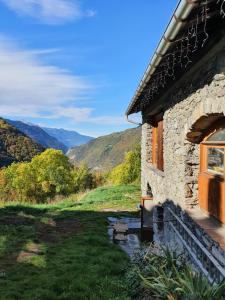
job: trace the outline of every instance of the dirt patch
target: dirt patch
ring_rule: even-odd
[[[44,254],[44,252],[41,245],[36,243],[31,243],[27,245],[26,250],[31,253],[38,254]]]
[[[0,256],[0,272],[2,268],[3,269],[7,270],[8,268],[16,263],[27,262],[32,258],[36,256],[39,256],[44,254],[43,244],[55,243],[60,241],[71,237],[81,231],[81,223],[76,219],[71,218],[54,220],[55,219],[46,217],[46,219],[44,223],[37,220],[27,219],[22,217],[18,217],[18,215],[10,216],[4,216],[0,221],[0,228],[4,223],[4,225],[23,226],[29,226],[32,231],[34,230],[35,234],[32,241],[24,248],[25,244],[29,241],[23,236],[21,239],[19,238],[10,250],[11,253],[5,253],[4,258]]]
[[[42,245],[35,243],[31,243],[27,245],[26,250],[24,250],[20,251],[19,255],[17,256],[16,261],[21,263],[22,262],[26,262],[30,260],[30,258],[41,255],[45,254],[44,253]]]
[[[68,238],[79,232],[81,228],[81,224],[79,221],[72,219],[68,219],[64,220],[65,219],[61,220],[53,221],[55,220],[49,220],[47,224],[41,223],[36,224],[37,239],[41,242],[49,243],[54,242],[60,241],[60,240]]]
[[[33,257],[37,256],[38,254],[30,252],[25,251],[21,251],[17,257],[16,261],[20,263],[26,262],[28,261]]]

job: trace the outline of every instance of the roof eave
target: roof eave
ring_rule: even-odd
[[[171,42],[174,40],[182,27],[185,21],[188,17],[193,9],[200,0],[181,0],[177,6],[167,27],[157,47],[151,60],[147,67],[135,93],[135,94],[130,103],[125,114],[127,116],[133,113],[133,109],[141,93],[148,82],[154,73],[157,66],[158,66],[169,47]]]

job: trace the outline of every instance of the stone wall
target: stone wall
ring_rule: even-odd
[[[154,169],[149,161],[149,156],[151,156],[151,126],[145,121],[149,117],[143,112],[143,117],[144,123],[142,127],[142,194],[146,196],[147,182],[151,186],[155,203],[163,202],[167,199],[171,199],[182,207],[194,207],[198,202],[198,179],[200,156],[199,142],[204,131],[211,123],[225,115],[225,40],[223,40],[182,78],[164,95],[164,103],[168,103],[164,108],[164,140],[163,144],[164,150],[164,172]]]
[[[161,184],[164,176],[163,172],[153,168],[152,164],[152,126],[146,121],[142,126],[142,194],[143,196],[147,195],[148,185],[149,185],[152,191],[153,195],[156,200],[157,197],[158,201],[163,201],[163,198],[159,198],[160,196]]]
[[[178,205],[174,205],[174,203],[170,201],[166,201],[163,205],[159,207],[155,207],[153,213],[153,218],[154,240],[157,244],[167,247],[178,254],[185,254],[187,258],[190,263],[196,270],[200,271],[199,267],[196,262],[187,250],[185,246],[183,241],[181,241],[176,232],[175,232],[170,224],[175,218],[170,214],[168,209],[171,209],[182,222],[195,237],[201,243],[203,248],[207,249],[216,261],[221,267],[225,267],[225,254],[224,250],[220,247],[218,243],[213,240],[199,225],[195,223],[189,215]],[[187,239],[186,231],[183,235],[180,230],[181,237],[185,240],[185,236],[188,241],[187,245],[189,246],[194,254],[196,254],[196,259],[199,259],[197,252],[199,255],[199,249],[193,240],[190,246],[190,239]],[[206,270],[208,269],[209,263],[206,259],[201,262]],[[218,276],[218,272],[214,273],[214,269],[210,267],[210,272],[212,276]],[[159,213],[159,209],[160,207],[160,216]],[[163,213],[163,219],[161,216]],[[162,220],[162,223],[158,222]]]

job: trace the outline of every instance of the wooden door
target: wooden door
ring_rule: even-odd
[[[223,223],[225,223],[225,158],[225,129],[218,129],[220,130],[215,130],[201,143],[200,150],[200,163],[199,186],[199,199],[200,207],[216,218]]]

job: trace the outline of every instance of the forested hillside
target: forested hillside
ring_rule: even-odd
[[[0,118],[0,167],[6,166],[12,163],[12,162],[27,161],[31,160],[35,155],[39,154],[44,151],[44,147],[35,142],[30,138],[20,131],[11,125],[7,123],[4,119]]]
[[[47,133],[46,131],[37,125],[29,124],[19,121],[9,120],[7,119],[6,121],[31,138],[41,145],[46,148],[52,148],[56,149],[61,150],[65,153],[67,152],[68,148],[65,144],[56,138]]]
[[[124,131],[115,133],[97,138],[87,143],[87,144],[72,148],[68,153],[68,155],[72,162],[79,162],[84,161],[91,169],[109,170],[122,162],[124,158],[124,154],[129,151],[134,149],[136,145],[140,143],[141,137],[141,128],[140,127],[136,128],[130,129]]]

